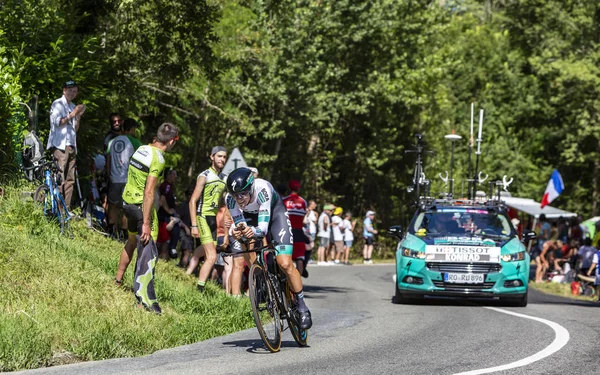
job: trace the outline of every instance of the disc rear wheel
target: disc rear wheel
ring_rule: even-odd
[[[255,264],[250,268],[249,277],[249,296],[255,322],[260,335],[268,350],[272,352],[279,352],[281,344],[281,330],[282,322],[280,316],[280,312],[271,284],[267,279],[262,266]]]

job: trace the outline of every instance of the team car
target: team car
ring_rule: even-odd
[[[403,231],[402,226],[392,226],[388,232],[399,239],[396,252],[395,304],[429,296],[492,297],[522,307],[527,306],[530,257],[524,243],[534,238],[535,232],[527,232],[523,234],[525,240],[521,241],[508,215],[506,206],[500,201],[493,200],[488,202],[445,200],[433,200],[426,202],[421,202],[409,226]]]

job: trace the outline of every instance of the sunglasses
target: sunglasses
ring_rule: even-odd
[[[240,193],[235,193],[234,196],[238,199],[242,199],[250,196],[251,192],[250,190],[245,190],[247,191],[238,192]]]

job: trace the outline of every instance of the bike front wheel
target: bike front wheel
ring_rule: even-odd
[[[52,216],[52,199],[51,195],[50,190],[47,185],[39,185],[35,191],[33,196],[34,202],[42,208],[44,215],[48,216]]]
[[[258,264],[251,265],[249,276],[249,296],[255,322],[260,335],[268,350],[272,352],[279,352],[281,345],[281,338],[282,324],[279,308],[272,285],[266,278],[266,274],[262,266]]]

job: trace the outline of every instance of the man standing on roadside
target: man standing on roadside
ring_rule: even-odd
[[[78,86],[75,81],[69,80],[63,86],[63,96],[52,103],[50,114],[50,132],[48,138],[47,149],[51,150],[58,167],[58,171],[61,176],[61,182],[60,190],[68,207],[70,208],[75,178],[76,154],[76,135],[80,125],[81,117],[85,111],[85,105],[81,104],[76,106],[73,102],[78,93]]]
[[[330,242],[331,233],[330,226],[330,220],[329,215],[331,215],[334,206],[330,204],[326,204],[323,206],[323,210],[318,219],[318,231],[317,236],[319,240],[318,255],[318,265],[326,265],[328,264],[325,259],[327,249],[329,248]]]
[[[111,113],[109,116],[110,130],[106,134],[104,140],[104,146],[103,150],[106,151],[109,147],[109,142],[123,133],[123,122],[120,115],[117,113]]]
[[[134,278],[134,291],[139,307],[143,307],[158,314],[162,312],[157,300],[154,285],[154,269],[159,255],[155,241],[158,235],[158,223],[156,209],[154,205],[155,195],[155,190],[159,178],[162,174],[165,167],[164,152],[172,149],[179,138],[177,126],[169,123],[162,123],[152,144],[139,147],[137,151],[131,157],[128,172],[128,179],[123,194],[123,210],[127,218],[129,235],[128,240],[122,252],[115,282],[116,285],[121,285],[124,273],[131,260],[133,252],[137,244],[138,254]]]
[[[305,259],[306,247],[308,240],[304,234],[303,227],[304,218],[306,214],[307,204],[305,199],[298,195],[301,185],[300,181],[294,180],[290,180],[288,186],[291,192],[288,196],[283,198],[283,202],[288,212],[292,230],[292,235],[294,240],[293,247],[292,259],[295,263],[299,273],[304,277],[308,277],[308,272],[306,271],[307,259]]]
[[[108,194],[107,198],[108,202],[107,224],[111,235],[118,234],[119,226],[116,224],[119,217],[119,212],[122,208],[123,204],[123,200],[122,196],[128,176],[129,161],[134,152],[141,146],[141,142],[134,136],[138,125],[134,119],[128,117],[123,124],[123,134],[118,136],[110,141],[106,152],[107,158],[106,162],[109,177]],[[121,228],[126,232],[125,220],[121,220]],[[128,237],[124,234],[123,238]]]
[[[373,250],[374,236],[378,232],[373,227],[373,220],[375,215],[375,211],[367,211],[365,219],[363,223],[363,236],[365,240],[365,243],[363,251],[363,264],[374,264],[371,258]]]
[[[191,220],[191,231],[192,237],[200,239],[201,246],[196,249],[188,265],[187,274],[192,274],[199,262],[199,258],[204,255],[206,260],[200,269],[197,285],[198,292],[203,292],[208,278],[217,259],[216,245],[217,243],[217,223],[216,216],[219,210],[219,202],[222,197],[226,187],[224,176],[222,172],[227,159],[227,151],[225,147],[221,146],[216,146],[210,151],[211,167],[198,175],[195,188],[189,202],[189,208]]]

